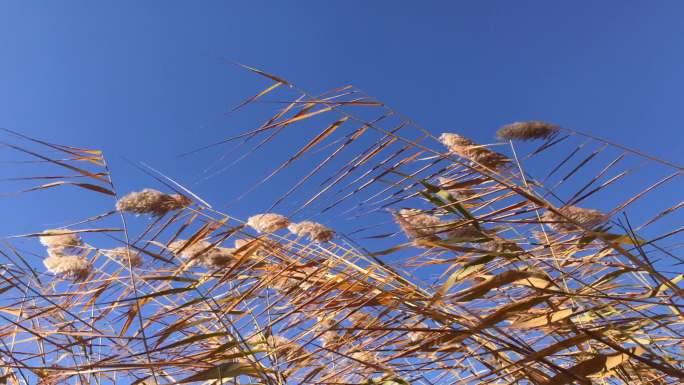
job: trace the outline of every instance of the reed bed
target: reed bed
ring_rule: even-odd
[[[37,162],[20,180],[22,194],[66,194],[95,196],[83,220],[52,229],[6,235],[0,265],[0,380],[10,384],[182,384],[186,383],[247,384],[672,384],[684,381],[681,246],[681,166],[583,133],[542,122],[515,123],[498,131],[505,142],[480,144],[455,133],[438,136],[350,85],[314,96],[276,75],[245,67],[269,83],[237,108],[277,108],[260,126],[203,149],[218,148],[226,142],[238,142],[248,157],[285,136],[302,138],[302,144],[246,191],[246,195],[265,184],[273,190],[273,204],[263,203],[245,220],[215,209],[191,191],[150,168],[150,186],[124,196],[117,188],[102,152],[60,145],[6,131],[5,149],[18,158]],[[289,185],[268,183],[284,175]],[[313,160],[300,167],[303,157]]]

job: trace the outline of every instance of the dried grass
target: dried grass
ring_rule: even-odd
[[[33,253],[12,242],[25,237],[35,240],[35,234],[6,237],[0,268],[0,331],[3,335],[0,380],[13,385],[44,384],[182,383],[339,384],[546,384],[560,382],[660,385],[680,383],[684,378],[684,356],[680,348],[684,333],[681,305],[683,276],[677,272],[683,234],[673,212],[682,212],[676,199],[669,208],[640,197],[657,193],[673,198],[680,189],[658,175],[680,175],[681,167],[570,130],[563,141],[550,141],[535,149],[516,148],[517,158],[536,163],[533,180],[519,163],[514,171],[498,174],[477,165],[466,167],[426,140],[425,131],[351,86],[314,98],[298,95],[260,130],[273,132],[265,141],[295,130],[280,130],[313,116],[331,121],[272,175],[302,159],[315,146],[322,160],[274,202],[297,215],[354,221],[355,229],[321,247],[313,231],[295,239],[274,234],[234,241],[238,250],[220,247],[221,243],[245,235],[242,221],[197,199],[194,208],[163,218],[140,218],[124,223],[105,206],[80,219],[68,218],[95,239],[115,240],[122,248],[105,250],[74,240],[47,240],[49,280],[35,271]],[[99,151],[27,141],[42,162],[59,150],[70,155],[49,164],[80,172],[77,187],[111,197],[117,194]],[[541,221],[535,213],[551,206],[550,198],[579,203],[590,195],[611,212],[638,212],[647,225],[634,223],[634,229],[602,226],[609,218],[595,210],[563,207],[559,216],[547,211]],[[145,256],[146,268],[129,271],[103,255],[125,248]],[[441,177],[439,184],[452,195],[472,186],[482,193],[460,205],[431,184]],[[289,222],[277,214],[275,220],[257,220],[256,231],[281,231]],[[386,207],[415,246],[426,240],[419,252],[393,234]],[[459,138],[451,144],[470,158],[483,147]],[[250,101],[273,90],[296,91],[278,78],[267,77],[276,83]],[[638,174],[638,184],[609,176]],[[62,223],[66,218],[40,218],[41,223]],[[350,150],[359,136],[365,148]],[[578,226],[594,229],[591,234],[578,233]],[[351,117],[348,111],[360,109],[369,112]],[[72,182],[43,184],[41,190]],[[159,215],[160,211],[147,208],[136,211]],[[625,189],[613,195],[606,187]],[[62,278],[81,280],[74,286]],[[295,199],[283,200],[296,190]]]

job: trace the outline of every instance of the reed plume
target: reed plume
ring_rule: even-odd
[[[496,136],[505,140],[520,140],[527,141],[525,140],[546,139],[558,132],[560,126],[540,121],[529,121],[527,122],[517,122],[504,126],[496,132]]]
[[[129,260],[129,254],[130,256],[130,262],[132,267],[138,267],[142,265],[143,261],[143,257],[138,253],[128,248],[124,247],[118,247],[113,249],[103,250],[103,254],[118,261],[119,261],[125,265],[127,265]]]
[[[491,150],[484,146],[475,143],[469,139],[457,134],[451,133],[442,133],[438,140],[451,152],[471,161],[476,164],[484,166],[491,169],[496,169],[504,166],[510,163],[510,160],[502,154]]]
[[[391,212],[396,222],[409,239],[416,240],[438,241],[442,239],[437,234],[445,230],[445,225],[439,217],[413,209],[403,209]]]
[[[564,206],[558,209],[559,215],[549,210],[545,212],[542,218],[550,227],[559,232],[568,231],[574,231],[580,229],[577,225],[584,228],[592,229],[608,221],[609,217],[597,210],[593,209],[589,209],[573,206]]]
[[[132,192],[119,199],[116,203],[116,209],[122,212],[129,212],[137,215],[144,214],[149,214],[157,217],[161,217],[170,212],[189,206],[191,202],[188,198],[182,195],[178,194],[169,195],[153,189],[147,188],[141,191]]]
[[[307,221],[296,223],[292,223],[287,227],[290,232],[300,237],[306,237],[313,242],[322,243],[330,242],[334,236],[334,231],[319,223]]]
[[[264,214],[259,214],[249,217],[246,224],[251,227],[255,230],[260,233],[271,233],[286,228],[290,223],[289,219],[282,215],[274,213],[262,213]]]
[[[49,250],[59,253],[78,250],[83,244],[83,242],[79,234],[69,230],[55,229],[42,231],[40,238],[39,236],[40,243],[44,245]]]
[[[81,280],[86,278],[90,272],[92,267],[91,263],[86,259],[80,256],[74,255],[52,255],[42,260],[49,272],[67,279],[76,280]]]
[[[188,261],[188,265],[197,265],[210,268],[219,268],[227,266],[235,260],[235,249],[229,248],[218,247],[207,241],[202,240],[189,244],[187,240],[177,240],[169,244],[168,248],[175,254]]]

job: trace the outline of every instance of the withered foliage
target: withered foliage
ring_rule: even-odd
[[[18,234],[5,234],[0,265],[0,382],[12,384],[175,384],[179,383],[268,384],[674,384],[684,381],[682,274],[681,166],[575,131],[555,126],[515,124],[499,135],[508,139],[542,139],[536,143],[480,145],[455,133],[440,138],[351,85],[313,96],[280,77],[247,67],[269,83],[238,108],[276,108],[256,129],[228,138],[247,151],[240,160],[289,135],[286,149],[303,137],[302,144],[271,170],[249,169],[264,176],[256,186],[242,186],[246,195],[265,184],[273,202],[263,202],[248,220],[218,210],[163,175],[154,175],[162,186],[120,197],[100,151],[53,144],[9,132],[3,149],[28,164],[24,177],[4,182],[7,191],[15,191],[14,182],[25,183],[26,194],[49,194],[58,188],[87,204],[90,212],[77,222],[69,215],[37,221],[70,230],[31,229]]]

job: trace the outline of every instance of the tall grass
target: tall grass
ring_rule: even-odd
[[[424,128],[350,85],[314,96],[279,77],[247,67],[270,83],[235,109],[277,109],[261,126],[204,148],[204,152],[232,141],[247,152],[231,162],[243,161],[288,135],[287,143],[302,142],[287,158],[264,171],[253,186],[240,186],[247,197],[260,186],[268,186],[273,198],[244,220],[218,210],[180,184],[149,168],[152,187],[126,196],[117,190],[103,154],[96,150],[57,145],[8,131],[4,147],[22,161],[32,161],[31,174],[11,179],[26,184],[21,193],[87,194],[105,198],[82,220],[59,229],[6,236],[0,267],[0,380],[12,384],[109,384],[240,383],[291,384],[672,384],[684,381],[681,269],[681,191],[676,184],[683,167],[579,131],[537,121],[507,125],[498,134],[505,141],[482,145],[456,132],[442,134]],[[222,164],[211,171],[220,178]]]

